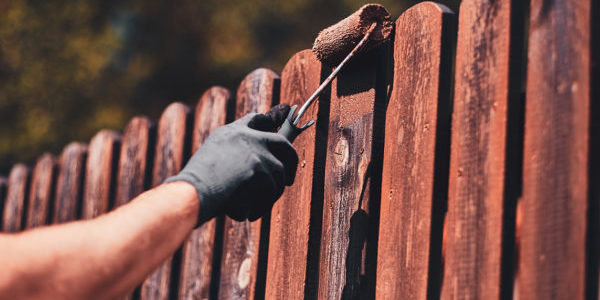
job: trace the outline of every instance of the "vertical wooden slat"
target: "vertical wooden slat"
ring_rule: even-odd
[[[212,295],[210,290],[211,284],[212,267],[216,228],[217,224],[216,219],[212,219],[193,231],[188,240],[183,247],[179,291],[179,299],[208,299]],[[231,100],[231,94],[227,89],[220,87],[212,87],[203,94],[196,106],[194,119],[195,123],[193,128],[192,153],[196,151],[213,130],[220,126],[225,124],[227,120],[227,108]]]
[[[30,171],[24,164],[16,164],[11,170],[9,175],[6,199],[4,208],[3,223],[3,232],[17,232],[23,229],[26,203],[26,195],[28,194]]]
[[[151,120],[143,116],[139,116],[133,118],[128,124],[125,129],[122,138],[115,196],[115,207],[123,205],[150,187],[150,176],[151,162],[154,144],[155,126]]]
[[[379,65],[376,50],[358,57],[340,73],[332,85],[328,139],[325,172],[324,203],[319,272],[319,298],[332,299],[373,298],[372,295],[359,295],[364,291],[369,293],[373,288],[374,281],[373,274],[368,274],[366,267],[376,262],[367,260],[366,253],[370,247],[376,247],[376,231],[371,220],[378,217],[371,214],[370,208],[379,203],[370,203],[374,196],[371,192],[374,176],[382,177],[373,171],[373,160],[378,158],[372,155],[376,90],[376,79],[383,70],[378,70]]]
[[[26,228],[28,229],[48,224],[49,220],[49,214],[52,203],[52,199],[54,189],[56,170],[56,160],[51,154],[43,154],[37,161],[33,170],[29,194],[28,210]]]
[[[586,222],[588,203],[588,150],[590,118],[590,58],[591,0],[556,0],[552,1],[532,0],[531,4],[527,82],[527,91],[523,164],[523,196],[521,202],[521,212],[518,278],[515,289],[519,299],[583,299],[585,291],[585,276]]]
[[[454,19],[451,11],[444,6],[430,2],[414,5],[397,20],[394,47],[394,80],[392,92],[387,109],[385,147],[384,155],[377,269],[377,299],[426,299],[428,294],[431,245],[432,233],[432,223],[441,227],[440,215],[433,215],[434,206],[440,206],[445,194],[439,195],[436,190],[445,189],[444,178],[435,178],[438,171],[448,169],[449,107],[450,45],[445,44],[444,36]]]
[[[223,258],[222,262],[219,291],[219,299],[254,299],[257,288],[257,273],[259,265],[259,245],[261,238],[261,227],[262,219],[253,222],[245,221],[240,223],[226,217],[224,232]],[[236,118],[239,118],[250,112],[266,113],[274,103],[279,93],[279,76],[271,70],[265,69],[257,69],[245,77],[238,89],[236,103]]]
[[[57,180],[53,218],[52,223],[61,223],[76,220],[79,216],[83,192],[82,188],[87,154],[87,146],[79,143],[73,142],[64,149],[60,157],[58,167],[58,176]]]
[[[266,297],[270,299],[300,299],[304,296],[309,237],[311,202],[313,186],[313,171],[315,151],[316,126],[313,125],[296,139],[294,143],[299,155],[299,164],[294,185],[287,187],[284,193],[274,206],[271,215],[271,219],[266,287]],[[303,50],[292,57],[283,69],[281,77],[281,101],[288,104],[301,106],[318,87],[321,74],[321,64],[311,50]],[[302,121],[316,120],[319,106],[315,104],[307,112]]]
[[[517,104],[509,98],[511,27],[511,1],[466,0],[461,3],[459,21],[456,60],[454,108],[452,119],[452,136],[448,199],[448,210],[444,241],[444,274],[442,292],[442,299],[496,299],[500,298],[503,234],[506,198],[505,189],[507,138],[507,125],[509,106]]]
[[[158,124],[156,144],[152,178],[152,186],[157,186],[163,183],[165,179],[176,174],[182,167],[187,155],[186,149],[188,147],[186,138],[191,120],[191,115],[189,107],[181,103],[177,102],[171,104],[166,108],[161,117]],[[141,299],[168,299],[170,291],[172,264],[173,257],[169,257],[166,261],[151,274],[143,283],[141,289]],[[170,292],[176,294],[176,290]]]
[[[85,171],[83,203],[81,219],[88,219],[93,218],[108,211],[111,200],[113,189],[112,183],[114,167],[118,157],[117,147],[119,143],[120,137],[118,133],[110,130],[101,130],[90,141]]]
[[[3,224],[4,210],[6,198],[7,187],[7,183],[8,179],[5,177],[0,177],[0,225]]]

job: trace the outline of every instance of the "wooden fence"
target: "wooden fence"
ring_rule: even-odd
[[[236,222],[225,217],[214,219],[195,230],[179,251],[149,276],[131,297],[145,299],[301,299],[597,299],[600,266],[600,158],[600,109],[598,73],[600,4],[592,0],[547,0],[515,1],[464,0],[458,17],[446,7],[429,1],[415,5],[397,19],[394,40],[352,62],[306,114],[318,122],[295,141],[300,160],[295,184],[287,189],[268,216],[254,222]],[[279,75],[271,70],[257,69],[244,78],[235,94],[217,86],[205,91],[194,110],[181,102],[168,105],[157,124],[145,117],[134,117],[122,133],[102,130],[88,144],[70,143],[59,157],[43,154],[32,169],[17,163],[8,177],[0,179],[2,230],[10,233],[42,225],[95,217],[119,206],[177,172],[213,129],[249,112],[264,112],[277,103],[302,104],[332,70],[318,61],[309,49],[295,53]]]

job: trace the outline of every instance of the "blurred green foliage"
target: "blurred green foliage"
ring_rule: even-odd
[[[63,146],[73,140],[86,142],[100,128],[110,128],[120,130],[133,115],[145,114],[156,120],[164,106],[173,101],[182,101],[193,104],[206,88],[220,84],[234,91],[237,83],[249,72],[258,67],[267,67],[279,72],[293,53],[309,47],[319,31],[343,18],[366,2],[355,0],[325,1],[313,0],[293,0],[279,1],[257,0],[183,0],[179,1],[105,0],[86,1],[74,0],[50,0],[44,1],[0,0],[0,174],[7,174],[12,164],[21,161],[31,164],[43,152],[59,154]],[[404,10],[420,1],[387,0],[381,1],[395,18]],[[440,1],[456,11],[459,0]]]

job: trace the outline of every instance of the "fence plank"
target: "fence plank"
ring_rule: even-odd
[[[54,189],[56,170],[56,160],[51,154],[43,154],[37,161],[33,170],[29,194],[28,211],[26,226],[27,229],[49,224],[49,214],[52,203],[52,199]]]
[[[165,179],[176,174],[182,167],[184,162],[187,157],[189,147],[187,138],[191,122],[191,115],[189,107],[181,103],[177,102],[169,105],[165,110],[159,119],[152,178],[152,186],[157,186],[163,183]],[[143,283],[141,289],[141,299],[169,299],[173,257],[170,257],[147,278]],[[176,289],[170,292],[176,294]]]
[[[556,0],[551,3],[541,0],[531,0],[529,52],[523,171],[523,195],[521,203],[519,270],[516,293],[520,299],[583,299],[585,295],[585,273],[586,225],[588,193],[588,149],[590,118],[590,56],[591,0]]]
[[[454,111],[452,121],[452,138],[449,183],[447,220],[444,239],[445,259],[442,299],[471,298],[494,299],[500,298],[503,234],[506,195],[505,190],[508,107],[517,103],[509,103],[509,83],[511,35],[511,1],[468,0],[461,2],[457,44]]]
[[[111,200],[113,189],[113,177],[114,167],[118,159],[118,145],[120,141],[120,135],[116,132],[108,130],[100,130],[91,140],[89,144],[88,155],[85,169],[84,190],[81,219],[88,219],[93,218],[108,211]]]
[[[8,179],[5,177],[0,177],[0,225],[3,224],[4,210],[6,200],[7,184]]]
[[[383,159],[372,155],[373,141],[380,142],[373,137],[375,117],[376,80],[379,75],[388,71],[379,69],[378,56],[385,57],[376,51],[357,57],[355,61],[339,74],[332,84],[331,103],[325,172],[324,203],[319,272],[319,298],[336,299],[372,298],[371,292],[375,278],[366,270],[377,262],[368,260],[366,254],[372,246],[376,248],[377,229],[373,225],[373,218],[377,219],[376,212],[371,210],[372,206],[377,206],[379,195],[372,193],[372,187],[379,191],[373,183],[375,177],[381,178],[381,173],[373,172],[375,164],[374,159]],[[370,295],[360,295],[361,290]]]
[[[402,14],[396,23],[394,51],[394,87],[389,101],[386,120],[386,131],[381,198],[381,207],[377,271],[377,299],[426,299],[428,294],[429,271],[431,262],[430,257],[432,252],[431,239],[440,238],[432,235],[432,225],[441,228],[440,204],[445,201],[447,176],[448,164],[449,119],[450,61],[451,45],[446,44],[444,33],[448,34],[454,20],[452,13],[447,7],[431,2],[416,5]],[[439,252],[432,255],[441,256]]]
[[[259,246],[261,239],[261,229],[261,225],[268,227],[268,223],[264,222],[260,219],[251,223],[250,221],[238,222],[226,218],[224,231],[223,252],[219,291],[219,299],[255,299],[255,292],[260,292],[261,287],[257,285],[258,270],[260,257]],[[278,100],[279,90],[279,76],[271,70],[265,69],[257,69],[245,77],[238,88],[236,100],[236,118],[239,118],[250,112],[266,113]]]
[[[52,223],[62,223],[78,219],[80,211],[83,192],[83,182],[87,152],[87,146],[79,143],[73,142],[64,149],[60,157],[58,168],[58,175],[56,187],[56,193],[53,217]]]
[[[315,150],[316,126],[312,126],[295,140],[294,145],[298,152],[300,162],[294,185],[286,188],[284,193],[274,206],[271,215],[268,264],[266,286],[266,293],[268,299],[301,299],[304,295],[308,254],[310,221],[313,184],[313,169],[315,157]],[[318,87],[321,74],[321,65],[311,50],[303,50],[292,57],[283,69],[281,77],[281,101],[288,104],[301,106]],[[314,105],[307,112],[304,121],[317,120],[318,110],[318,105]]]
[[[179,291],[179,299],[208,299],[211,295],[211,282],[213,255],[217,222],[216,219],[212,219],[193,231],[188,240],[183,247]],[[196,106],[194,119],[195,123],[193,130],[192,153],[196,151],[213,130],[220,126],[225,124],[227,120],[227,110],[232,97],[230,93],[227,89],[220,87],[212,87],[203,94]]]
[[[152,154],[154,150],[155,126],[151,120],[143,116],[139,116],[133,118],[128,124],[125,129],[122,138],[115,196],[115,207],[123,205],[150,187],[151,173]]]
[[[13,166],[9,175],[6,199],[5,203],[3,221],[3,232],[17,232],[22,230],[24,225],[24,220],[26,195],[28,195],[30,171],[24,164],[17,164]]]

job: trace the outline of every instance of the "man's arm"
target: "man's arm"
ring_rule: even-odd
[[[174,182],[157,187],[140,195],[129,203],[109,213],[91,220],[79,221],[55,226],[43,227],[18,234],[0,234],[0,243],[2,249],[0,257],[0,299],[112,299],[131,291],[153,270],[179,247],[197,223],[199,208],[198,196],[194,187],[186,182]]]

